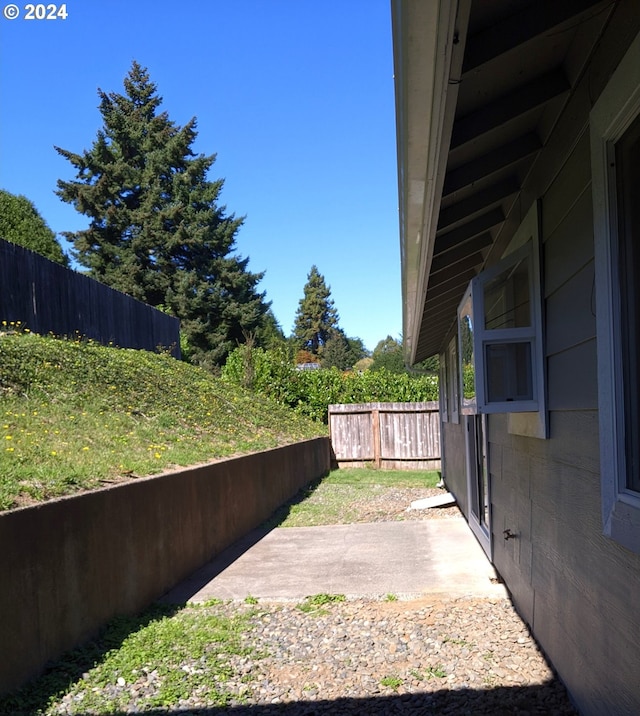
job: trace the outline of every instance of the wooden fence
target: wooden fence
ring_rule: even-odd
[[[111,343],[122,348],[144,349],[154,351],[160,346],[170,350],[176,358],[180,358],[179,335],[179,323],[177,319],[88,277],[49,260],[38,254],[15,244],[0,239],[0,321],[18,321],[34,333],[72,336],[76,333],[106,345]]]
[[[341,467],[361,467],[369,463],[381,468],[396,469],[441,469],[440,424],[437,402],[418,402],[414,403],[377,403],[329,405],[329,425],[334,461]]]

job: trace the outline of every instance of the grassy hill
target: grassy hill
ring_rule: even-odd
[[[174,468],[273,447],[326,433],[326,427],[262,397],[245,391],[218,378],[205,371],[162,354],[106,347],[80,340],[65,340],[6,330],[0,333],[0,511]]]

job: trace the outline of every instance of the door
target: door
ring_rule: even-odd
[[[466,440],[467,479],[469,512],[469,523],[471,528],[488,557],[492,558],[491,532],[490,521],[490,479],[488,467],[487,428],[487,415],[465,415]]]

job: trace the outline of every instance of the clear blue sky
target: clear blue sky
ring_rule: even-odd
[[[134,59],[147,67],[172,121],[182,125],[197,116],[199,134],[194,148],[197,153],[218,154],[209,179],[225,178],[222,200],[229,213],[247,218],[237,237],[237,253],[250,257],[250,271],[267,271],[261,285],[286,335],[290,334],[309,269],[316,264],[328,283],[345,333],[362,339],[370,349],[389,334],[399,338],[402,326],[392,56],[389,0],[194,0],[187,2],[156,0],[69,0],[66,20],[24,20],[24,2],[17,3],[21,16],[13,21],[0,16],[0,188],[29,197],[55,233],[85,228],[89,221],[55,196],[56,180],[75,178],[71,165],[54,151],[54,144],[77,153],[90,147],[101,124],[97,90],[123,92],[123,80]]]

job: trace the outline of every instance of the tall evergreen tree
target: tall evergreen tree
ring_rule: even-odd
[[[303,290],[303,298],[300,300],[295,319],[293,338],[298,348],[306,349],[317,356],[328,341],[332,330],[338,328],[338,314],[331,296],[329,287],[315,265],[313,265],[307,277],[307,281]]]
[[[271,308],[269,308],[262,318],[262,322],[257,328],[255,332],[255,340],[257,346],[266,349],[271,349],[282,346],[286,343],[286,337]]]
[[[329,336],[322,352],[321,364],[322,368],[330,368],[335,367],[342,371],[350,370],[355,362],[351,353],[351,347],[345,333],[340,329],[335,329],[329,332]]]
[[[220,364],[245,334],[257,328],[269,306],[255,288],[264,274],[247,271],[248,259],[234,255],[236,235],[243,222],[217,204],[224,180],[208,181],[207,174],[216,156],[195,155],[191,147],[197,136],[195,117],[183,127],[177,126],[160,107],[162,100],[146,69],[135,62],[124,81],[124,94],[99,92],[99,108],[104,123],[90,149],[79,154],[55,147],[76,169],[75,181],[58,180],[58,196],[91,219],[87,230],[64,234],[73,242],[75,259],[89,270],[90,275],[153,306],[162,306],[181,320],[181,328],[190,344],[193,361],[204,365]]]
[[[37,210],[34,204],[24,196],[14,195],[4,190],[0,190],[0,237],[6,240],[24,247],[42,255],[55,262],[68,266],[69,260],[56,238],[55,233],[51,230]]]

